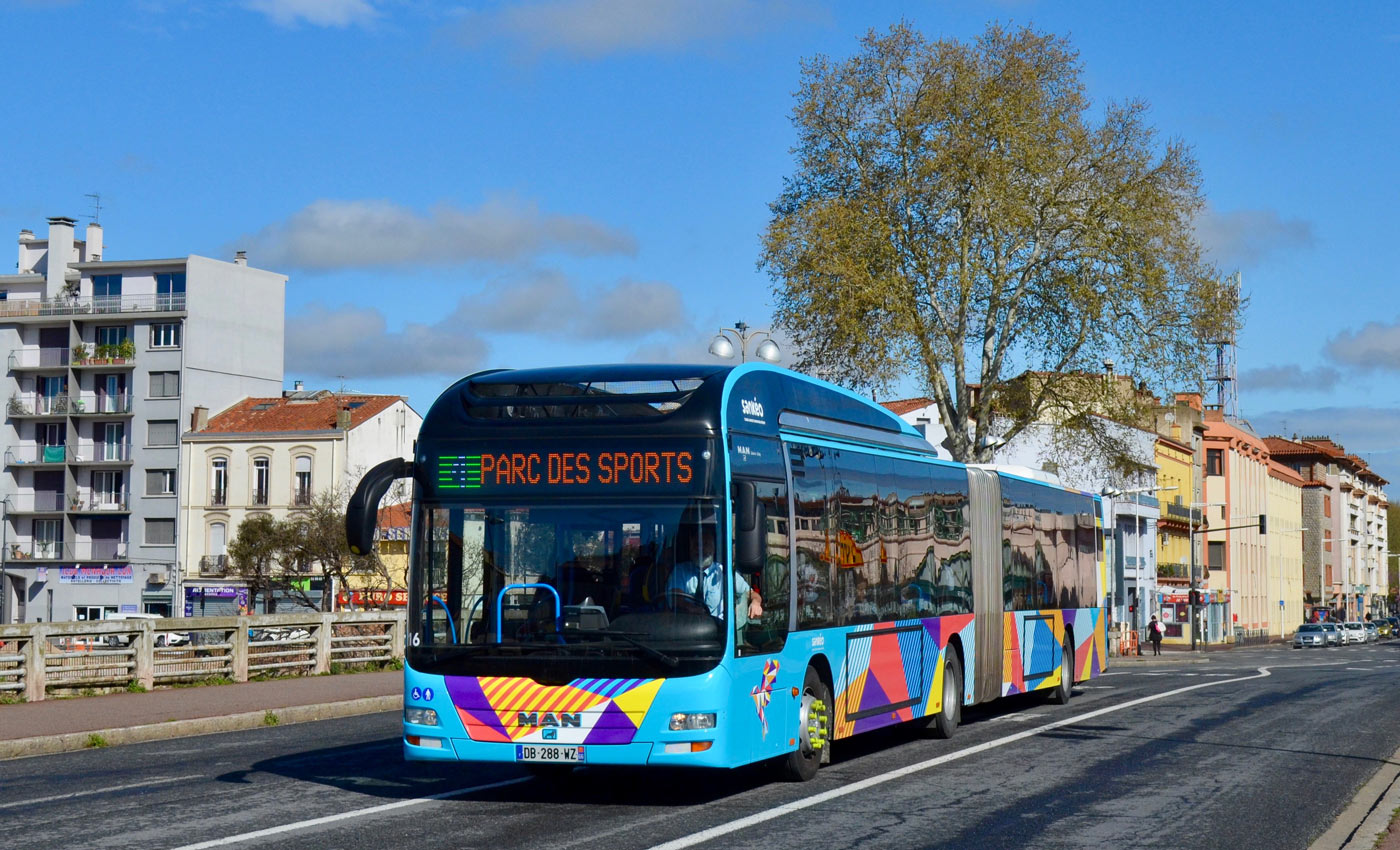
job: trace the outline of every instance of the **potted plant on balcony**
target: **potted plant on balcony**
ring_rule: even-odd
[[[135,347],[134,342],[128,338],[123,340],[115,347],[116,349],[113,355],[114,359],[118,359],[122,362],[128,361],[134,359],[135,351]]]
[[[13,395],[9,398],[7,410],[9,415],[23,415],[30,412],[22,400],[17,395]]]
[[[96,345],[94,356],[90,362],[94,364],[105,364],[109,362],[113,355],[114,345],[103,343]]]
[[[82,365],[87,361],[91,353],[86,344],[81,342],[72,348],[72,359],[73,365]]]

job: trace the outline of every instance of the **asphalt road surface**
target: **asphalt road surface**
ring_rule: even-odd
[[[1334,821],[1367,779],[1400,748],[1400,642],[1303,652],[1274,648],[1213,654],[1208,663],[1119,668],[1080,687],[1067,707],[1035,699],[1012,699],[965,711],[963,726],[951,741],[936,740],[903,728],[836,743],[833,763],[808,784],[785,783],[761,767],[725,772],[670,773],[581,769],[561,781],[534,777],[514,767],[436,766],[401,761],[396,713],[0,762],[0,829],[6,845],[30,848],[373,848],[581,848],[920,848],[1306,848]]]

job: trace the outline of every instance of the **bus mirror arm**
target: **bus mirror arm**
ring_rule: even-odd
[[[413,474],[413,463],[400,457],[378,463],[363,476],[347,504],[345,521],[347,542],[352,553],[359,555],[369,554],[373,547],[379,503],[386,492],[395,480],[402,478],[411,478]]]
[[[755,485],[751,482],[739,482],[736,486],[735,498],[736,504],[736,516],[735,553],[736,567],[742,570],[757,570],[764,566],[766,551],[766,507],[757,497]]]

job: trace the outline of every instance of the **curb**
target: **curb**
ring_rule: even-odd
[[[1399,750],[1383,764],[1372,778],[1362,786],[1353,800],[1331,826],[1310,846],[1308,850],[1368,850],[1376,846],[1378,840],[1388,829],[1396,809],[1400,806],[1400,752]]]
[[[279,725],[293,724],[402,709],[402,694],[362,698],[339,702],[264,709],[223,716],[168,721],[164,723],[35,737],[0,742],[0,761],[88,749],[88,742],[92,735],[101,736],[109,746],[139,743],[216,733],[262,728],[269,713],[275,715]]]

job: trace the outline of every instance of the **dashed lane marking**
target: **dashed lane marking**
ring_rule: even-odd
[[[0,810],[89,796],[163,784],[168,784],[193,779],[202,778],[202,774],[189,775],[159,778],[140,782],[114,786],[105,786],[101,788],[84,791],[71,792],[26,800],[4,803],[0,803]]]

